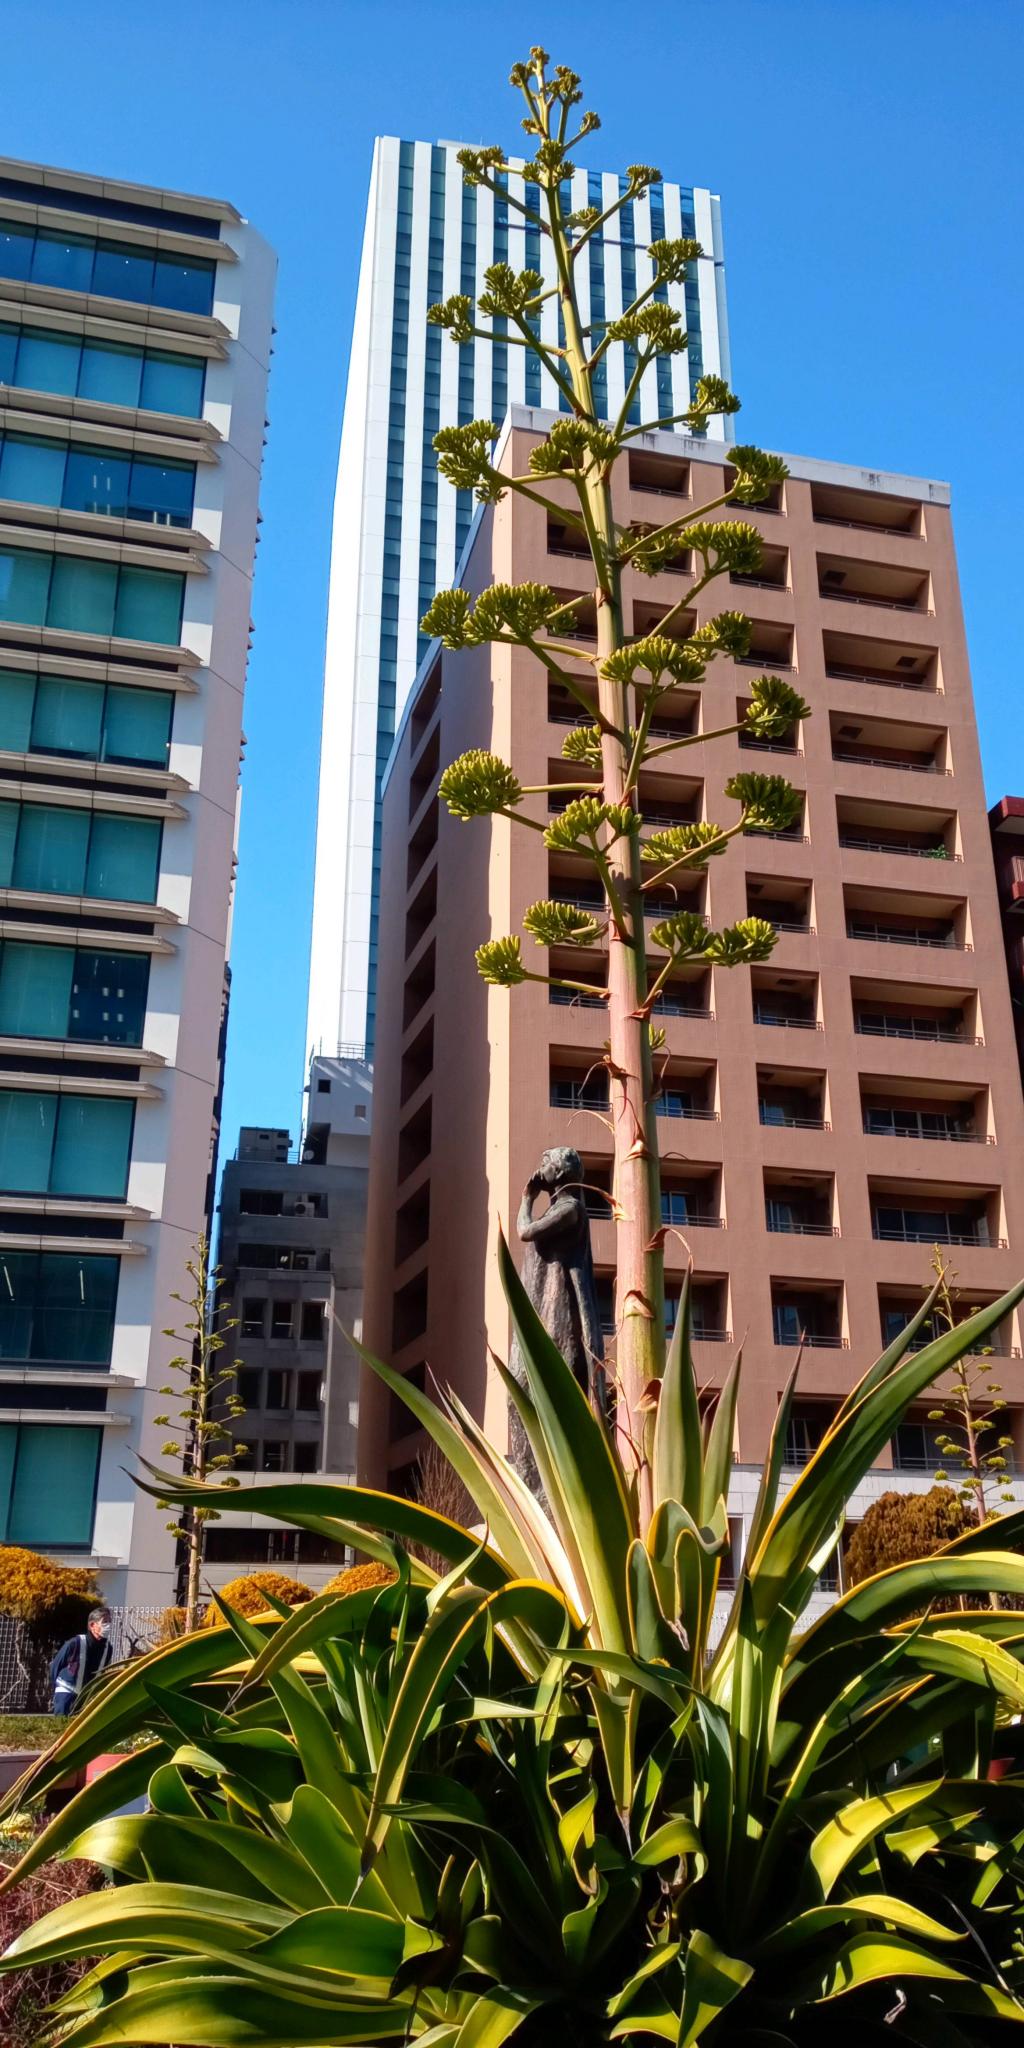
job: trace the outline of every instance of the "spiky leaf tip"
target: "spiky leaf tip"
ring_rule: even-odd
[[[722,841],[722,827],[708,821],[676,825],[652,833],[641,845],[641,858],[654,867],[668,867],[684,862],[691,871],[700,871],[705,868],[709,859],[724,852],[726,843]]]
[[[484,750],[471,750],[448,765],[440,780],[438,794],[452,816],[464,821],[513,809],[521,800],[522,788],[518,778],[507,764],[495,755]]]
[[[743,772],[732,776],[725,786],[725,794],[742,805],[744,811],[743,832],[783,832],[799,820],[803,809],[803,794],[780,776]]]
[[[560,945],[587,946],[593,945],[601,935],[602,927],[596,916],[573,905],[543,899],[529,907],[523,918],[524,929],[540,944],[549,947]]]
[[[511,988],[529,978],[521,958],[521,942],[517,934],[484,942],[476,949],[475,958],[478,972],[483,980],[491,985]]]
[[[771,924],[757,917],[749,917],[710,935],[710,942],[707,951],[712,960],[727,967],[763,960],[769,956],[775,947],[777,935]]]
[[[708,951],[713,937],[701,915],[693,911],[685,910],[673,914],[652,927],[650,937],[655,944],[677,957],[691,957],[703,955]]]

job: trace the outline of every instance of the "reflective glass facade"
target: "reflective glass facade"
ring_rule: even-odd
[[[201,417],[206,367],[204,359],[129,344],[0,322],[0,385],[190,418]]]
[[[187,529],[191,521],[195,486],[195,464],[140,456],[131,457],[119,451],[59,441],[48,437],[11,433],[0,435],[0,499]]]
[[[173,711],[173,693],[58,676],[0,669],[0,750],[159,768],[167,767]]]
[[[202,315],[212,313],[216,265],[211,260],[175,255],[107,239],[0,219],[0,275],[51,289],[63,289]]]
[[[5,547],[0,548],[0,621],[172,645],[179,643],[184,596],[185,575],[70,555]]]
[[[42,804],[0,801],[0,887],[118,901],[154,902],[158,877],[162,821],[109,812]]]

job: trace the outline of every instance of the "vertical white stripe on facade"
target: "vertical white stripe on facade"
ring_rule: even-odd
[[[635,200],[633,207],[637,293],[638,298],[653,282],[654,266],[649,254],[649,244],[652,237],[650,201],[648,196]],[[643,374],[640,391],[641,416],[644,421],[656,421],[659,415],[657,370],[656,363],[652,361]]]
[[[678,415],[685,411],[690,403],[688,357],[684,351],[672,357],[673,414]],[[681,192],[678,183],[664,185],[665,227],[666,240],[679,240],[682,236]],[[684,284],[680,283],[668,286],[668,302],[680,312],[683,329],[686,324]]]
[[[369,900],[389,394],[398,154],[397,140],[382,137],[375,148],[357,294],[334,506],[326,644],[310,977],[307,1016],[307,1047],[332,1047],[343,1034],[341,1023],[349,966],[347,943],[353,904]],[[353,1036],[361,1040],[365,1029],[365,973],[364,969],[364,1019]]]
[[[718,196],[709,193],[715,265],[716,330],[718,353],[717,371],[731,384],[732,375],[725,277],[724,243],[721,202]],[[726,438],[734,440],[734,424],[730,420]]]
[[[617,214],[608,222],[604,231],[604,258],[606,317],[610,322],[619,317],[624,309],[623,300],[619,219]],[[620,342],[610,346],[604,359],[607,366],[608,412],[612,421],[617,417],[622,406],[625,388],[623,351]],[[602,177],[602,212],[615,203],[619,196],[619,182],[616,174],[604,173]]]
[[[525,403],[526,366],[527,351],[516,341],[510,341],[507,350],[508,405]],[[525,218],[511,203],[508,208],[509,245],[507,261],[516,273],[526,267],[525,244]],[[513,157],[508,159],[511,167],[508,178],[509,193],[522,204],[526,199],[526,185],[522,173],[522,158]]]
[[[424,399],[427,289],[430,223],[431,145],[423,143],[414,144],[412,242],[409,277],[409,302],[403,471],[401,559],[401,585],[399,602],[396,725],[416,672],[419,617],[419,588],[420,526],[424,448]]]
[[[485,290],[484,273],[493,261],[494,203],[492,193],[485,187],[476,187],[476,281],[474,297],[477,303]],[[483,420],[491,419],[493,400],[493,355],[491,342],[477,339],[475,343],[474,417]]]
[[[463,180],[455,149],[445,148],[445,189],[444,212],[443,299],[461,290],[462,216]],[[438,589],[453,584],[455,567],[456,496],[452,486],[439,476],[437,491],[437,541],[435,582]],[[443,331],[440,338],[440,372],[441,392],[439,418],[441,426],[456,425],[458,418],[458,391],[460,350]]]
[[[694,190],[694,210],[697,238],[707,253],[699,260],[697,267],[703,347],[704,370],[709,374],[719,374],[718,306],[714,258],[715,234],[710,192],[702,187]],[[714,416],[708,423],[708,438],[730,441],[734,436],[729,420]]]

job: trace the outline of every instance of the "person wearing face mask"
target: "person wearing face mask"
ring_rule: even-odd
[[[70,1637],[52,1659],[49,1672],[52,1691],[52,1714],[66,1717],[74,1712],[84,1688],[110,1664],[112,1654],[110,1609],[101,1606],[93,1609],[88,1617],[86,1634]]]

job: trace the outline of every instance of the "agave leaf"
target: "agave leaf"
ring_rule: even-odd
[[[925,1326],[938,1298],[942,1283],[936,1281],[911,1319],[849,1392],[840,1406],[833,1420],[832,1428],[859,1406],[866,1396],[885,1381],[909,1351],[920,1329]]]
[[[351,1905],[323,1907],[303,1914],[247,1951],[243,1965],[248,1972],[257,1966],[272,1966],[285,1973],[310,1969],[354,1979],[361,1995],[377,1994],[377,1980],[389,1984],[405,1961],[442,1950],[442,1938],[423,1927],[408,1924],[396,1918]]]
[[[289,1912],[271,1903],[194,1885],[147,1883],[85,1894],[64,1903],[24,1930],[0,1958],[0,1969],[53,1962],[95,1953],[105,1942],[126,1949],[155,1943],[201,1950],[205,1941],[214,1935],[223,1948],[242,1949],[290,1922]]]
[[[449,1396],[454,1413],[482,1459],[492,1470],[497,1484],[506,1489],[510,1510],[519,1520],[527,1548],[535,1558],[534,1575],[541,1576],[546,1572],[563,1591],[575,1609],[581,1627],[590,1608],[581,1574],[581,1560],[571,1557],[547,1514],[510,1462],[496,1451],[458,1396],[453,1393]],[[532,1407],[529,1397],[500,1360],[494,1360],[495,1365],[511,1401],[517,1406],[525,1428],[527,1409]],[[550,1469],[548,1475],[553,1490],[557,1482]],[[541,1473],[547,1500],[553,1499]]]
[[[891,1788],[884,1793],[851,1800],[815,1834],[808,1852],[809,1872],[813,1871],[822,1901],[826,1901],[848,1863],[904,1814],[933,1797],[943,1781],[936,1779]]]
[[[362,1867],[368,1870],[387,1837],[391,1817],[389,1810],[400,1797],[408,1770],[434,1710],[478,1634],[510,1621],[559,1635],[566,1608],[554,1590],[538,1582],[515,1581],[499,1591],[486,1596],[471,1588],[455,1587],[445,1603],[428,1617],[411,1656],[388,1723],[363,1842]]]
[[[527,1371],[538,1422],[562,1479],[575,1548],[581,1558],[594,1606],[594,1623],[604,1647],[623,1651],[629,1644],[629,1621],[625,1587],[627,1554],[633,1532],[621,1470],[603,1423],[595,1416],[584,1392],[541,1323],[521,1284],[503,1235],[499,1243],[499,1268]]]
[[[821,1934],[863,1918],[881,1920],[903,1931],[916,1934],[927,1940],[951,1943],[966,1939],[964,1930],[951,1928],[906,1900],[888,1892],[849,1897],[830,1905],[818,1906],[793,1916],[757,1945],[757,1960],[784,1958],[804,1946],[817,1944]]]
[[[736,1415],[742,1368],[742,1347],[738,1352],[714,1408],[703,1461],[703,1471],[699,1518],[706,1524],[710,1522],[720,1502],[727,1502],[733,1463]]]
[[[1024,1666],[998,1644],[976,1638],[967,1632],[950,1628],[930,1636],[916,1636],[907,1642],[905,1654],[909,1663],[922,1665],[927,1670],[958,1679],[966,1684],[983,1686],[1019,1712],[1024,1706]]]
[[[256,2042],[263,2048],[321,2048],[327,2034],[335,2048],[361,2048],[368,2041],[403,2038],[408,2026],[410,2006],[398,2001],[341,2003],[336,1992],[284,1995],[227,1970],[214,1973],[203,1963],[180,1957],[173,1965],[129,1971],[126,1991],[75,2025],[74,2048],[123,2048],[127,2041],[145,2048],[162,2048],[172,2038],[176,2048],[245,2048]]]
[[[927,1558],[896,1566],[861,1583],[833,1604],[802,1636],[786,1672],[785,1691],[793,1693],[793,1708],[804,1721],[808,1717],[802,1705],[808,1676],[813,1680],[815,1663],[841,1647],[896,1624],[933,1599],[960,1595],[997,1593],[1024,1596],[1024,1559],[999,1549],[960,1552],[949,1549]],[[994,1532],[991,1525],[986,1532],[991,1544]],[[997,1618],[990,1613],[985,1619],[988,1623]]]
[[[880,1936],[870,1931],[854,1936],[843,1945],[828,1968],[813,2002],[826,2002],[870,1983],[900,1981],[906,1977],[930,1978],[942,1981],[955,1980],[965,1981],[964,1973],[898,1935]],[[1018,2017],[1024,2020],[1024,2009],[1018,2009]]]
[[[843,1509],[850,1493],[871,1466],[907,1407],[932,1381],[978,1343],[1024,1298],[1023,1280],[1003,1296],[898,1365],[831,1426],[778,1510],[748,1567],[758,1613],[767,1619],[780,1600],[785,1603],[790,1589]]]
[[[541,2000],[527,1997],[504,1987],[497,1986],[476,2000],[459,2030],[456,2040],[456,2048],[498,2048],[515,2033],[532,2012],[540,2008]]]
[[[219,1887],[238,1896],[252,1897],[302,1912],[324,1905],[333,1897],[316,1872],[284,1844],[272,1840],[256,1829],[233,1826],[204,1817],[192,1820],[151,1813],[110,1817],[95,1824],[72,1840],[67,1854],[136,1878],[167,1884],[191,1885],[200,1871],[208,1887]],[[359,1860],[353,1852],[351,1893]]]
[[[668,1501],[679,1502],[695,1522],[700,1520],[703,1447],[698,1395],[693,1368],[690,1331],[692,1268],[686,1268],[655,1415],[652,1461],[654,1506]]]
[[[660,1659],[667,1663],[674,1663],[681,1649],[680,1640],[669,1624],[661,1605],[650,1557],[644,1544],[638,1538],[630,1547],[628,1558],[628,1588],[633,1642],[639,1657],[648,1662]]]
[[[9,1871],[0,1886],[0,1892],[7,1891],[39,1867],[67,1849],[84,1830],[146,1791],[155,1762],[168,1754],[165,1743],[153,1742],[143,1749],[123,1757],[109,1770],[99,1775],[77,1792],[59,1812],[53,1816],[35,1837],[27,1851]]]
[[[678,2048],[693,2048],[722,2011],[735,1999],[752,1977],[753,1970],[750,1964],[723,1951],[708,1934],[697,1928],[691,1936],[685,1956],[684,1995],[678,2035]]]
[[[367,1366],[400,1399],[443,1454],[478,1509],[481,1520],[486,1524],[515,1577],[533,1577],[543,1561],[523,1538],[523,1531],[510,1510],[506,1491],[495,1483],[495,1476],[480,1457],[477,1449],[428,1395],[411,1385],[406,1378],[353,1340],[354,1347]]]

